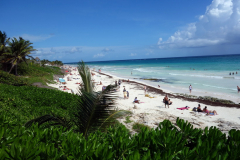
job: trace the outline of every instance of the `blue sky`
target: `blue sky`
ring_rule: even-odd
[[[90,0],[86,1],[74,0],[43,0],[39,1],[35,0],[12,0],[1,2],[0,9],[4,16],[1,16],[0,26],[0,30],[6,32],[9,37],[22,37],[32,42],[34,47],[38,50],[33,54],[41,59],[60,60],[64,62],[95,61],[132,59],[174,57],[185,56],[210,55],[231,54],[239,54],[240,44],[240,4],[239,0],[156,0],[149,1],[137,0]]]

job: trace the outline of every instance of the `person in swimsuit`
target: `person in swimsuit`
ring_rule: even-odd
[[[140,100],[137,99],[137,97],[135,97],[134,102],[136,103],[140,103]]]
[[[237,85],[238,94],[240,90],[240,89],[239,85],[238,87]]]
[[[147,88],[145,85],[144,88],[145,93],[146,95]]]
[[[206,114],[209,115],[218,115],[216,111],[214,110],[212,111],[210,111]]]
[[[189,90],[191,94],[192,87],[190,83]]]
[[[126,90],[122,93],[124,93],[124,99],[127,99],[127,94]]]
[[[198,106],[197,111],[199,112],[203,112],[203,109],[202,111],[201,107],[199,103]]]
[[[165,109],[167,104],[169,109],[169,100],[167,94],[166,95],[163,100],[163,101],[165,104]]]
[[[210,112],[207,110],[207,106],[205,106],[205,107],[202,111],[206,113]]]

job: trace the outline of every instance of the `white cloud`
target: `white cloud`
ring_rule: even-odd
[[[38,35],[40,36],[25,34],[21,34],[23,35],[19,36],[26,40],[29,40],[31,42],[35,42],[45,40],[50,38],[54,36],[54,34],[46,35]]]
[[[136,56],[138,54],[134,53],[131,53],[130,56]]]
[[[41,49],[37,49],[37,51],[33,52],[34,57],[35,56],[39,55],[44,56],[45,55],[46,56],[54,54],[57,52],[54,48],[39,48]]]
[[[73,47],[69,49],[70,50],[64,51],[62,52],[71,53],[78,53],[82,52],[80,47]]]
[[[94,58],[106,56],[104,54],[100,53],[101,54],[97,54],[93,56]]]
[[[188,24],[185,28],[181,30],[176,32],[165,41],[162,40],[160,37],[158,43],[160,49],[167,48],[177,48],[198,47],[202,47],[215,45],[220,44],[229,44],[240,43],[240,0],[213,0],[211,4],[207,8],[205,14],[199,16],[199,20],[197,22]]]
[[[115,50],[113,50],[108,48],[105,48],[101,51],[104,52],[110,52]]]

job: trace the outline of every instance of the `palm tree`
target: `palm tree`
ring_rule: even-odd
[[[3,54],[6,52],[6,48],[8,47],[6,47],[8,43],[9,38],[7,38],[7,36],[5,32],[0,31],[0,63],[4,64],[3,65],[4,70],[6,70],[6,65],[5,60],[6,62],[6,58]]]
[[[4,52],[5,54],[6,48],[6,47],[8,40],[7,36],[5,32],[0,31],[0,55],[1,57]]]
[[[49,61],[45,59],[44,59],[40,61],[42,66],[45,67],[45,66]]]
[[[115,112],[115,101],[116,97],[114,93],[114,86],[110,85],[105,88],[107,89],[101,92],[96,92],[91,78],[91,74],[89,68],[82,61],[78,66],[79,73],[82,79],[82,87],[79,86],[77,97],[77,103],[74,108],[69,109],[70,120],[69,121],[64,118],[58,117],[52,114],[50,115],[45,115],[32,120],[26,123],[25,126],[28,127],[37,122],[40,126],[41,125],[47,122],[51,125],[60,125],[70,129],[71,127],[74,131],[82,133],[86,137],[90,133],[98,129],[103,129],[107,126],[113,123],[110,119],[118,112]]]
[[[21,37],[19,37],[19,41],[17,38],[13,38],[12,41],[8,41],[9,47],[7,48],[7,52],[2,55],[4,55],[8,57],[7,62],[11,63],[11,69],[9,70],[9,74],[12,70],[14,66],[15,68],[15,75],[17,75],[17,66],[20,62],[24,61],[27,65],[26,57],[31,57],[29,58],[35,59],[31,56],[30,55],[32,51],[36,51],[36,49],[33,49],[32,43],[31,43],[27,40],[25,40]]]

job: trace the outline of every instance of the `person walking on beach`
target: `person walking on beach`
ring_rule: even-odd
[[[144,88],[145,93],[146,95],[147,88],[145,85]]]
[[[189,90],[191,95],[191,93],[192,87],[190,83]]]
[[[238,86],[237,85],[238,94],[240,91],[240,87]]]

